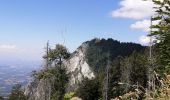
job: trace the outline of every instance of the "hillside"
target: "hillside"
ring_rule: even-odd
[[[105,72],[105,68],[107,64],[108,59],[111,61],[113,61],[116,57],[121,56],[123,57],[128,56],[134,52],[144,51],[145,47],[142,46],[138,44],[132,43],[122,43],[118,41],[111,39],[106,40],[104,39],[93,39],[93,40],[85,42],[74,52],[71,55],[64,63],[68,72],[70,76],[69,80],[69,84],[67,86],[67,91],[72,91],[76,92],[76,91],[81,83],[85,78],[92,79],[104,74]],[[39,80],[35,79],[35,81],[30,83],[27,87],[25,93],[29,98],[30,96],[29,100],[49,100],[51,91],[51,82],[54,81],[53,77],[49,78],[43,78]],[[97,74],[98,71],[102,72],[100,73],[102,74]],[[117,70],[119,69],[114,69]]]
[[[88,45],[87,52],[86,50],[85,57],[87,62],[94,71],[104,70],[104,68],[107,64],[107,62],[108,60],[113,61],[116,57],[120,56],[123,57],[131,55],[133,52],[137,52],[144,51],[145,47],[140,45],[141,44],[131,43],[119,42],[119,41],[111,39],[112,38],[105,40],[107,39],[96,39],[98,38],[86,42]]]

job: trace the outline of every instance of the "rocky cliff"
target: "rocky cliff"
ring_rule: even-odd
[[[66,61],[64,61],[64,63],[66,66],[68,73],[70,73],[70,77],[67,91],[74,91],[72,90],[76,89],[78,83],[80,82],[86,77],[90,79],[94,77],[95,77],[93,72],[90,68],[90,67],[86,61],[85,57],[86,51],[88,47],[88,43],[84,43],[73,53],[72,53],[70,58]],[[49,100],[49,98],[51,91],[51,87],[53,79],[51,78],[47,78],[45,79],[35,80],[27,85],[26,90],[25,88],[25,93],[29,98],[29,100]]]
[[[90,67],[86,61],[85,55],[86,53],[86,51],[88,47],[88,43],[83,43],[72,55],[70,58],[70,59],[67,60],[65,64],[66,64],[68,72],[69,72],[71,76],[69,85],[68,90],[73,90],[75,89],[77,84],[83,80],[81,79],[84,79],[86,77],[90,79],[94,77],[95,77],[93,72]]]
[[[52,85],[50,81],[52,80],[48,78],[45,79],[37,80],[35,80],[27,85],[26,90],[25,88],[25,93],[28,98],[29,96],[29,100],[50,100],[49,97],[50,99],[51,85]]]
[[[105,67],[108,61],[107,60],[113,61],[116,57],[120,56],[124,57],[129,55],[133,53],[134,51],[138,51],[137,52],[145,49],[146,48],[140,45],[141,44],[129,43],[122,43],[118,41],[111,39],[93,39],[93,40],[85,42],[74,52],[71,54],[70,58],[65,61],[64,62],[65,65],[68,72],[70,76],[69,81],[69,83],[67,87],[67,91],[73,91],[77,88],[78,84],[79,83],[85,78],[91,79],[95,77],[95,75],[98,75],[98,72],[101,71],[105,71]],[[33,81],[27,86],[25,90],[25,94],[29,97],[29,100],[49,100],[49,98],[51,94],[51,88],[54,78],[44,78],[42,79]]]

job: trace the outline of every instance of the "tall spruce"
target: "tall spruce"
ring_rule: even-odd
[[[155,11],[156,13],[154,17],[153,16],[152,21],[157,21],[160,23],[156,25],[152,25],[151,28],[153,28],[153,30],[150,35],[151,36],[155,36],[157,40],[157,44],[156,45],[158,49],[158,51],[160,55],[157,60],[158,61],[160,61],[160,66],[158,67],[159,71],[166,72],[166,73],[170,73],[170,1],[168,0],[153,0],[153,1],[156,5],[156,7],[154,7],[156,11]]]

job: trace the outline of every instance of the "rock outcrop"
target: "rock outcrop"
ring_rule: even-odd
[[[51,79],[47,78],[46,79],[36,80],[32,81],[34,82],[29,83],[25,90],[25,93],[28,98],[29,96],[29,100],[50,100],[51,86],[52,85],[51,82],[52,77]]]
[[[65,65],[68,72],[70,76],[69,82],[67,87],[67,91],[72,91],[76,90],[77,87],[80,82],[85,78],[91,79],[95,77],[95,75],[97,75],[100,70],[103,71],[104,71],[106,64],[107,66],[108,60],[107,62],[108,56],[110,60],[110,61],[114,60],[116,57],[121,56],[123,57],[128,56],[134,52],[134,51],[138,52],[145,49],[146,48],[140,45],[141,44],[129,43],[122,43],[118,41],[111,39],[93,39],[93,40],[85,42],[73,53],[71,54],[70,58],[65,61],[64,62]],[[36,80],[30,83],[27,87],[25,91],[25,93],[29,98],[29,100],[49,100],[49,97],[51,93],[51,87],[54,79],[52,78],[48,78],[46,79]]]
[[[68,90],[74,90],[79,82],[81,82],[85,77],[90,79],[94,77],[95,77],[93,72],[90,68],[90,67],[86,61],[85,55],[86,53],[87,47],[88,49],[88,45],[87,43],[83,43],[72,55],[68,61],[66,61],[67,70],[68,70],[71,76],[70,81],[68,88]]]
[[[86,77],[90,79],[94,77],[95,77],[93,72],[90,68],[90,67],[86,61],[85,57],[86,51],[86,50],[88,47],[88,43],[83,43],[71,56],[67,61],[64,61],[64,63],[66,66],[68,73],[70,73],[70,77],[68,86],[67,90],[70,91],[74,91],[74,89],[76,89],[78,83],[80,82]],[[51,91],[51,87],[53,79],[51,78],[47,78],[45,79],[35,80],[27,85],[26,90],[25,88],[25,93],[29,98],[29,100],[49,100],[50,95]]]

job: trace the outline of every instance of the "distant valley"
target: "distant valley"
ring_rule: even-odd
[[[31,79],[31,74],[32,70],[34,70],[38,69],[39,65],[37,64],[32,65],[32,66],[22,64],[25,66],[16,65],[18,66],[0,66],[0,96],[7,96],[10,92],[12,88],[15,84],[22,84],[23,86],[27,84]]]

